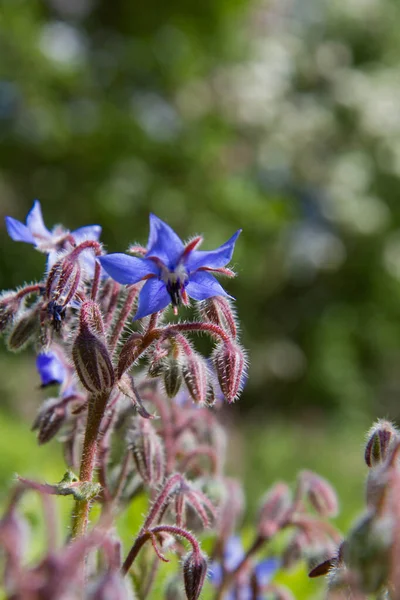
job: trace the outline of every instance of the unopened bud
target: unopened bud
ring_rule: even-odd
[[[183,576],[186,595],[188,600],[196,600],[199,598],[207,572],[208,564],[206,556],[200,552],[192,552],[186,556],[183,561]]]
[[[7,328],[13,321],[18,311],[20,305],[20,301],[17,296],[15,292],[4,292],[0,297],[0,333],[4,332]]]
[[[330,484],[325,479],[310,471],[303,471],[300,475],[301,481],[305,489],[305,493],[314,509],[323,517],[333,517],[337,515],[338,511],[338,502],[336,493]]]
[[[66,419],[66,409],[64,404],[60,403],[59,399],[50,398],[43,404],[32,426],[32,430],[38,430],[38,443],[43,444],[51,440],[59,431]]]
[[[170,398],[172,398],[176,396],[181,386],[182,382],[181,368],[179,362],[173,358],[166,359],[166,364],[164,372],[164,379],[163,377],[165,391]]]
[[[164,451],[161,438],[156,432],[149,420],[140,419],[132,430],[128,434],[128,441],[132,450],[135,466],[140,476],[147,485],[154,487],[161,483],[164,478],[165,470],[165,462]]]
[[[48,300],[56,302],[59,306],[66,306],[73,298],[79,286],[81,275],[81,269],[78,260],[72,260],[68,254],[55,263],[51,269],[47,279],[46,290],[46,296]]]
[[[99,337],[90,332],[87,327],[81,327],[72,348],[72,356],[77,373],[83,386],[90,392],[94,394],[107,391],[113,387],[115,379],[114,371],[106,345]]]
[[[196,403],[205,403],[207,399],[208,386],[207,367],[202,357],[197,353],[193,351],[190,355],[185,357],[182,367],[182,375],[190,395]]]
[[[231,403],[238,397],[242,387],[246,364],[244,350],[239,344],[233,342],[231,343],[223,343],[217,347],[213,355],[213,361],[222,393],[228,402]]]
[[[15,352],[21,350],[38,335],[40,327],[39,312],[38,305],[23,312],[20,316],[14,323],[7,341],[8,346],[10,350]]]
[[[236,339],[237,335],[236,315],[229,299],[223,296],[213,296],[199,303],[198,304],[198,309],[203,320],[216,324],[229,333],[233,339]]]
[[[142,344],[142,336],[137,333],[132,333],[126,341],[122,347],[119,356],[117,371],[117,375],[118,379],[130,368],[141,354]]]
[[[389,450],[395,441],[399,439],[399,432],[393,424],[385,420],[379,420],[370,430],[368,433],[368,439],[365,450],[365,460],[368,467],[373,467],[383,462],[387,458]]]
[[[260,535],[266,538],[272,537],[279,529],[292,504],[292,495],[288,486],[284,483],[278,482],[267,492],[262,501],[259,513],[258,524]]]

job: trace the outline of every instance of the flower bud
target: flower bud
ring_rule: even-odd
[[[126,341],[122,347],[120,353],[118,363],[117,372],[117,376],[119,380],[125,372],[130,368],[140,355],[142,347],[142,336],[137,333],[132,333]]]
[[[199,598],[207,572],[208,564],[206,556],[200,552],[191,552],[183,559],[183,572],[185,592],[188,600],[196,600]]]
[[[13,321],[17,313],[20,306],[20,300],[15,292],[4,292],[0,297],[0,333],[4,332],[7,328]]]
[[[140,476],[147,485],[154,487],[161,483],[164,478],[165,470],[165,461],[163,444],[161,439],[148,419],[139,419],[133,428],[128,434],[128,441],[132,450],[134,462],[137,470]]]
[[[182,379],[181,370],[179,362],[172,357],[166,360],[163,381],[165,390],[167,395],[171,398],[175,397],[179,391],[182,383]]]
[[[310,471],[303,471],[300,475],[300,479],[305,488],[305,492],[311,504],[318,514],[324,517],[333,517],[337,515],[338,511],[338,503],[337,496],[331,485],[323,478],[316,474]]]
[[[107,347],[99,337],[90,332],[89,327],[81,326],[72,348],[72,356],[77,373],[83,386],[90,392],[94,394],[107,391],[113,387],[115,379],[114,371],[108,351]]]
[[[292,503],[292,496],[289,487],[284,483],[278,482],[267,492],[262,501],[259,513],[258,522],[258,528],[261,536],[268,538],[272,537],[279,529]]]
[[[383,462],[387,458],[389,450],[394,441],[398,440],[399,436],[398,431],[394,425],[388,421],[384,420],[379,420],[373,426],[368,433],[368,439],[365,450],[365,460],[368,467],[373,467]]]
[[[218,378],[221,390],[228,403],[232,403],[238,396],[242,387],[246,364],[244,350],[235,342],[229,343],[225,342],[217,347],[213,355],[213,361]]]
[[[63,307],[67,305],[73,298],[78,289],[81,277],[81,269],[78,260],[71,259],[69,255],[66,255],[55,263],[51,269],[48,276],[46,286],[46,296],[49,300],[54,302]]]
[[[59,431],[66,419],[66,409],[64,404],[55,398],[50,398],[43,404],[32,426],[32,430],[38,430],[38,443],[43,444],[51,440]]]
[[[8,346],[10,350],[15,352],[23,349],[32,339],[38,335],[40,327],[39,312],[38,306],[35,306],[23,312],[20,316],[14,323],[7,341]]]
[[[237,335],[236,315],[229,299],[223,296],[213,296],[199,303],[198,304],[198,309],[203,320],[213,323],[219,326],[232,336],[233,339],[236,339]]]
[[[207,399],[208,386],[207,373],[207,367],[202,357],[197,353],[193,351],[189,356],[185,356],[182,371],[183,378],[190,394],[190,395],[196,403],[205,403]]]

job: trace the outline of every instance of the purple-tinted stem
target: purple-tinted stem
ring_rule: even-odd
[[[200,556],[201,552],[199,544],[196,538],[189,532],[182,528],[170,525],[160,525],[150,529],[142,529],[130,551],[122,567],[122,573],[126,575],[140,551],[143,545],[154,536],[161,533],[167,533],[174,536],[182,537],[187,540],[191,544],[195,555]]]
[[[91,294],[91,300],[96,301],[100,283],[101,268],[100,264],[96,261],[95,266],[94,275],[92,283]]]
[[[193,450],[186,454],[181,463],[180,468],[181,472],[186,472],[191,464],[198,458],[202,456],[206,456],[209,460],[211,464],[211,474],[213,475],[217,474],[218,468],[218,457],[214,449],[204,444],[198,446]]]
[[[20,290],[16,293],[16,298],[20,299],[27,295],[29,295],[33,293],[39,293],[39,294],[45,291],[45,286],[41,284],[32,284],[34,285],[30,285],[26,286]]]
[[[88,249],[92,249],[97,257],[101,255],[101,245],[99,242],[92,240],[86,240],[77,246],[71,252],[69,256],[71,260],[76,260],[81,252]]]
[[[110,351],[113,352],[117,345],[121,334],[131,311],[136,297],[138,293],[138,289],[136,286],[130,288],[127,296],[113,329],[110,339]]]
[[[175,492],[177,487],[185,483],[183,477],[180,473],[176,473],[169,478],[166,482],[160,493],[154,502],[152,507],[146,519],[142,528],[142,531],[148,529],[157,517],[159,512],[163,509],[170,495],[171,495]]]
[[[92,482],[94,471],[96,466],[98,438],[101,423],[109,396],[108,392],[90,397],[88,404],[88,412],[79,477],[81,482]],[[77,500],[74,508],[72,520],[72,529],[71,534],[74,539],[86,533],[90,508],[90,500]]]
[[[230,337],[222,328],[217,325],[212,323],[196,322],[190,323],[179,323],[168,325],[163,329],[163,333],[172,332],[207,332],[211,335],[229,344],[233,343]]]
[[[111,292],[109,301],[107,309],[105,311],[105,326],[107,327],[111,324],[114,314],[116,308],[118,304],[120,286],[117,282],[113,282],[113,286]]]

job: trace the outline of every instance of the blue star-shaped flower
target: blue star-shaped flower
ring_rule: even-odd
[[[57,355],[57,354],[52,351],[42,352],[36,357],[36,367],[41,380],[41,387],[46,387],[53,384],[62,384],[66,377],[66,370],[64,365]]]
[[[99,258],[103,268],[113,279],[122,284],[135,284],[142,280],[147,280],[139,295],[139,304],[135,319],[139,319],[163,309],[171,302],[175,308],[182,303],[187,303],[187,296],[199,301],[218,295],[229,296],[210,272],[222,272],[231,259],[236,240],[242,230],[238,230],[225,244],[212,251],[200,251],[196,249],[203,240],[200,236],[185,245],[170,226],[151,213],[150,218],[150,231],[146,254],[143,258],[135,257],[121,253],[110,254]]]

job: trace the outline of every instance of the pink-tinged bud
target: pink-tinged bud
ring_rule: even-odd
[[[155,378],[160,376],[164,374],[164,372],[166,369],[166,361],[163,357],[163,359],[152,360],[149,364],[148,369],[148,376],[152,378]]]
[[[36,337],[38,336],[40,330],[39,307],[35,306],[21,313],[19,317],[15,320],[10,332],[7,342],[8,348],[12,351],[16,352],[22,349]]]
[[[388,455],[390,449],[399,438],[399,432],[393,424],[385,420],[378,420],[369,431],[366,438],[368,439],[365,450],[365,460],[368,467],[373,467],[384,462]]]
[[[15,292],[4,292],[0,297],[0,333],[4,332],[7,328],[13,321],[17,313],[20,306],[21,301]]]
[[[72,356],[77,373],[83,386],[90,392],[94,394],[104,392],[112,388],[115,380],[114,371],[108,351],[107,347],[99,337],[90,332],[88,328],[81,326],[72,348]]]
[[[200,552],[192,552],[186,556],[183,561],[183,576],[186,595],[188,600],[197,600],[199,597],[207,574],[208,562],[206,556]]]
[[[78,260],[72,260],[68,254],[54,264],[49,273],[46,285],[46,296],[48,300],[56,302],[59,306],[66,306],[73,298],[78,289],[81,277],[81,269]]]
[[[303,471],[300,475],[301,484],[304,485],[304,491],[314,509],[316,510],[318,514],[324,517],[333,517],[337,515],[338,511],[338,502],[336,493],[330,484],[325,479],[314,473],[309,471]]]
[[[39,412],[32,426],[32,430],[38,430],[38,443],[43,444],[51,440],[59,431],[66,419],[66,406],[56,398],[51,398],[46,400]]]
[[[182,383],[182,378],[181,369],[179,361],[171,357],[166,360],[163,381],[165,390],[168,397],[172,398],[176,396],[179,391]]]
[[[145,483],[149,486],[154,487],[158,485],[163,481],[165,472],[165,462],[164,449],[161,439],[148,419],[141,419],[136,422],[134,427],[128,434],[128,441],[132,450],[133,459],[138,473]]]
[[[142,336],[137,333],[132,333],[129,337],[124,344],[121,349],[119,357],[117,370],[117,374],[118,380],[131,367],[141,354],[142,348]]]
[[[88,300],[83,303],[81,307],[80,316],[80,323],[81,327],[86,327],[92,334],[100,336],[103,340],[105,337],[105,329],[103,320],[101,312],[99,307],[97,303],[91,300]]]
[[[269,538],[273,536],[280,528],[285,519],[292,504],[292,495],[288,486],[284,483],[278,482],[268,491],[262,500],[258,520],[258,527],[259,533],[262,537]]]
[[[238,396],[241,390],[243,380],[246,366],[245,356],[243,348],[233,341],[232,343],[224,343],[218,346],[214,352],[213,357],[213,361],[222,393],[225,397],[228,403],[232,403]]]
[[[236,315],[230,300],[228,298],[221,296],[214,296],[198,303],[198,308],[202,319],[208,322],[213,323],[219,326],[230,335],[233,339],[237,339],[237,322]]]
[[[207,399],[208,387],[208,373],[206,364],[202,357],[197,353],[193,351],[189,356],[185,356],[182,368],[182,373],[184,381],[191,396],[196,403],[205,403]]]

